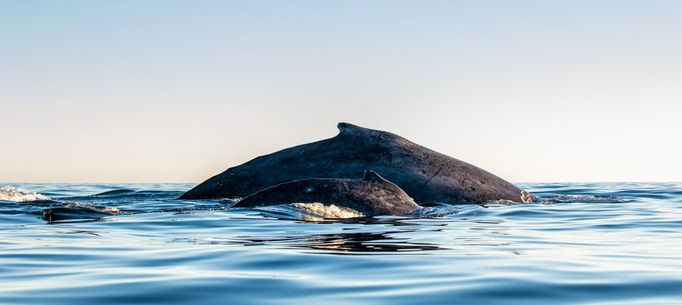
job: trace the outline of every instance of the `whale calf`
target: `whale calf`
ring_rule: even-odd
[[[69,220],[94,220],[102,218],[106,216],[126,214],[128,213],[113,207],[107,207],[76,203],[69,203],[60,207],[54,207],[43,210],[42,217],[45,221],[53,222]]]
[[[418,203],[481,203],[497,200],[507,200],[517,202],[532,202],[535,197],[510,183],[478,167],[416,144],[404,138],[389,132],[365,128],[347,123],[338,123],[339,133],[335,137],[311,143],[296,146],[256,158],[241,165],[230,168],[200,184],[180,196],[180,199],[210,199],[244,197],[271,186],[289,181],[313,178],[347,178],[360,177],[365,170],[372,170],[400,187]]]
[[[287,182],[264,189],[244,198],[236,203],[233,207],[252,207],[270,205],[297,203],[321,203],[327,205],[334,205],[348,208],[361,213],[365,216],[392,215],[400,216],[409,214],[422,208],[399,187],[372,171],[366,171],[361,179],[319,178],[304,179]]]

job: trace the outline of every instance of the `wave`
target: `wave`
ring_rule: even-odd
[[[91,197],[120,197],[128,195],[135,194],[136,192],[135,190],[131,189],[113,189],[115,190],[111,190],[91,195]]]
[[[45,195],[39,193],[33,192],[23,189],[10,186],[4,186],[0,188],[0,200],[19,202],[31,201],[40,200],[50,200],[51,198]]]
[[[538,197],[539,202],[543,204],[572,203],[624,203],[630,201],[622,197],[617,196],[599,195],[559,195],[557,196]]]

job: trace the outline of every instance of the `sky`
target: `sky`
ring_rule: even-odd
[[[420,144],[473,164],[513,182],[682,181],[682,34],[682,1],[393,1],[170,1],[65,1],[0,0],[0,182],[197,182],[265,153],[334,136],[338,121],[394,132]]]

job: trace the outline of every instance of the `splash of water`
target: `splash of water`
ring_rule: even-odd
[[[302,210],[307,213],[323,218],[351,218],[364,217],[365,215],[360,212],[346,207],[338,206],[333,204],[327,205],[317,202],[311,203],[295,203],[291,204],[292,207],[297,209]]]
[[[31,201],[40,200],[50,200],[50,197],[35,192],[31,192],[27,190],[10,186],[4,186],[0,188],[0,200],[19,202]]]

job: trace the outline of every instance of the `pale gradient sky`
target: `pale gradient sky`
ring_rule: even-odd
[[[682,1],[177,1],[0,1],[0,182],[197,182],[251,158],[283,148],[334,136],[336,123],[342,121],[395,132],[415,142],[479,166],[511,181],[682,181]]]

